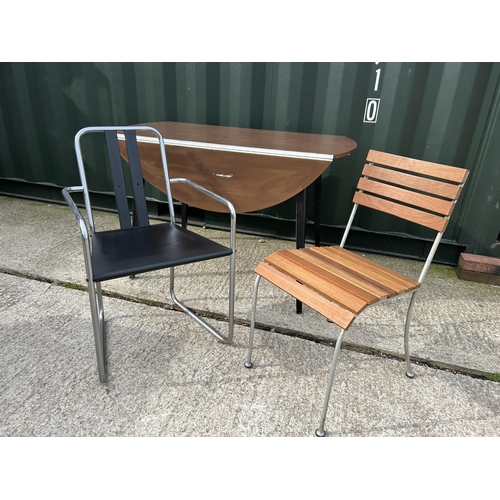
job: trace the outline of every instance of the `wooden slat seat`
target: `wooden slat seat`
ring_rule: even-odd
[[[275,285],[303,302],[343,328],[347,329],[352,323],[356,316],[351,312],[341,307],[334,302],[330,301],[306,286],[300,283],[291,277],[268,264],[262,262],[255,268],[255,272]]]
[[[396,295],[417,289],[421,285],[418,281],[384,267],[341,247],[314,247],[309,249],[282,250],[269,255],[255,268],[255,272],[304,303],[316,310],[320,307],[323,315],[344,329],[349,328],[353,321],[367,306]]]

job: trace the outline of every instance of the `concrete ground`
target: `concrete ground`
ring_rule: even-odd
[[[320,416],[333,347],[339,329],[305,306],[302,316],[295,314],[294,300],[262,279],[258,307],[253,370],[244,368],[255,264],[274,250],[294,247],[292,242],[237,234],[236,325],[233,345],[223,345],[184,314],[170,309],[167,270],[103,283],[107,338],[108,383],[102,385],[98,380],[85,279],[81,241],[75,219],[65,206],[0,196],[0,436],[313,436]],[[328,436],[500,436],[500,382],[492,380],[500,371],[500,287],[459,280],[451,267],[432,265],[414,308],[410,344],[417,377],[408,380],[402,360],[404,318],[409,296],[399,297],[367,309],[345,335],[325,427]],[[226,333],[227,258],[177,269],[177,296]],[[422,263],[376,255],[366,256],[416,278]],[[97,229],[113,227],[114,214],[97,211]],[[228,242],[227,232],[191,228],[217,240]]]

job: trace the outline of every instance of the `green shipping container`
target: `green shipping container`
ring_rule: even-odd
[[[437,260],[455,266],[462,251],[500,257],[500,63],[427,63],[423,62],[401,63],[264,63],[201,63],[0,63],[0,193],[60,201],[60,187],[79,183],[73,145],[74,136],[80,128],[91,125],[121,125],[165,120],[264,129],[344,135],[356,141],[359,146],[352,156],[334,161],[323,175],[321,203],[321,243],[338,243],[351,208],[351,198],[368,150],[376,149],[430,161],[468,168],[471,174],[444,237]],[[366,215],[361,212],[354,222],[355,230],[349,244],[355,248],[419,258],[425,253],[430,235],[426,230],[383,214]],[[238,215],[238,231],[293,239],[295,228],[295,201],[289,201],[256,213]],[[96,167],[90,181],[91,190],[103,194],[94,198],[99,206],[109,206],[110,181]],[[217,227],[225,227],[226,221],[223,215],[190,210],[191,220]],[[148,193],[152,213],[162,215],[165,196],[151,188]],[[308,239],[313,239],[313,187],[307,192]],[[96,149],[87,161],[97,167],[103,151]]]

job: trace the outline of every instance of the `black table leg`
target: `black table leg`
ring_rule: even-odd
[[[184,203],[181,203],[181,224],[183,228],[187,228],[187,211],[188,205]]]
[[[315,246],[318,247],[320,246],[320,221],[321,205],[322,183],[322,177],[321,175],[314,181],[314,230]]]
[[[296,195],[296,247],[297,249],[305,247],[306,212],[306,189]],[[314,232],[315,246],[320,246],[320,224],[321,202],[322,180],[322,176],[319,176],[314,183]],[[302,302],[296,299],[296,314],[302,314]]]
[[[306,189],[296,195],[296,247],[297,249],[305,247],[305,237],[306,215]],[[302,311],[302,302],[296,299],[296,313],[301,315]]]

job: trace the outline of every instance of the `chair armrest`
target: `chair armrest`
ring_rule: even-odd
[[[211,191],[188,179],[184,178],[174,178],[170,180],[171,184],[176,183],[182,183],[187,184],[191,186],[214,199],[227,206],[229,209],[231,216],[237,216],[233,205],[230,201]]]
[[[88,241],[89,233],[87,225],[85,220],[74,201],[70,194],[74,192],[83,192],[84,190],[83,186],[73,186],[62,189],[62,193],[65,200],[71,210],[73,214],[77,220],[81,234],[82,238]]]
[[[169,180],[171,184],[180,183],[187,184],[219,202],[227,206],[229,210],[231,218],[231,241],[230,245],[233,250],[235,249],[236,218],[236,212],[233,205],[230,201],[194,182],[186,178],[174,178]]]

